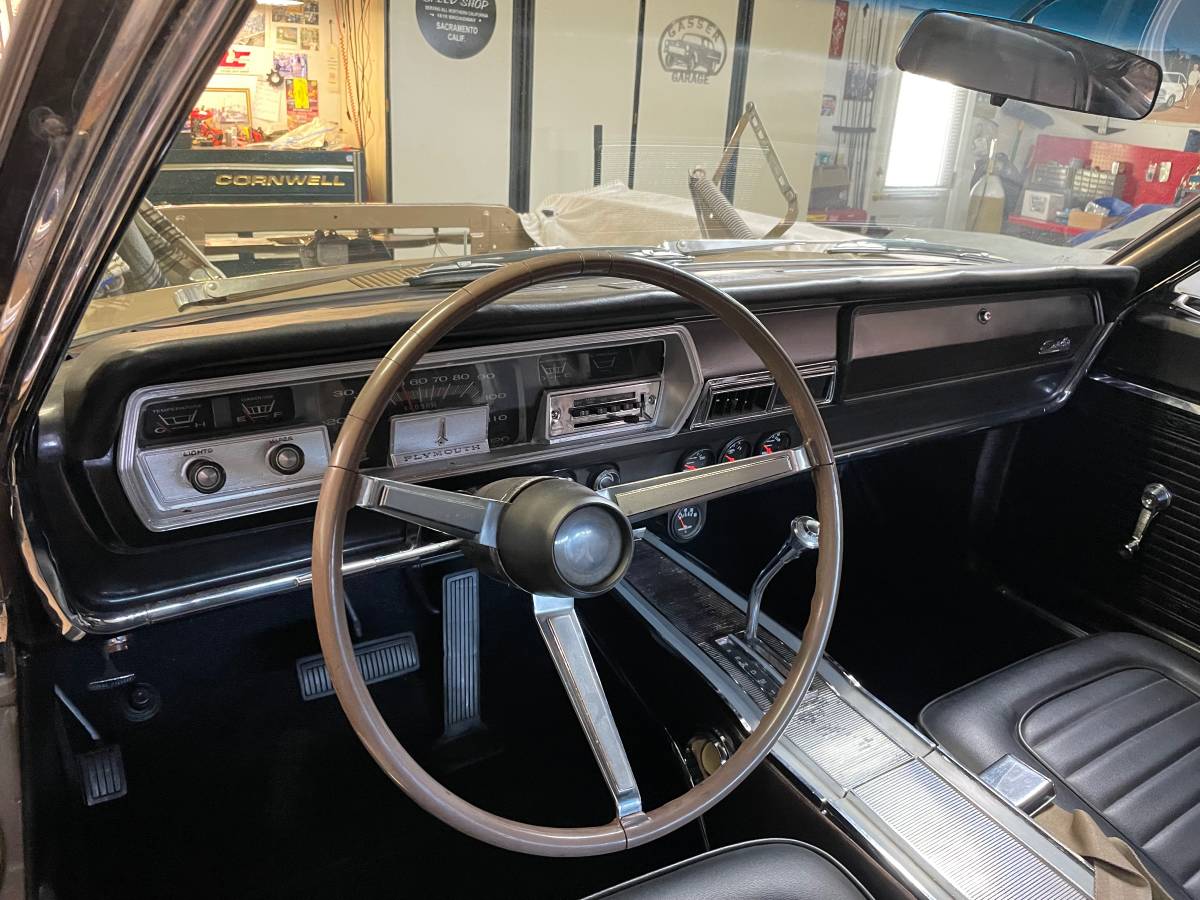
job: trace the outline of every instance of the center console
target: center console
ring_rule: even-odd
[[[857,683],[827,657],[820,664],[806,698],[773,751],[773,757],[869,850],[902,876],[918,897],[989,899],[1031,897],[1077,900],[1093,895],[1092,868],[1051,838],[1031,819],[962,768]],[[638,542],[632,566],[617,591],[668,645],[690,662],[720,695],[749,731],[769,706],[782,680],[774,661],[789,667],[800,640],[764,614],[756,635],[746,640],[747,602],[653,534]]]

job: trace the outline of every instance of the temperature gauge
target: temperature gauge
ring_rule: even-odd
[[[706,515],[706,504],[693,504],[676,509],[668,517],[668,531],[672,539],[679,543],[685,543],[694,539],[701,531],[705,523]]]
[[[715,454],[707,448],[698,448],[691,451],[684,456],[680,463],[680,471],[691,471],[711,465],[715,462]]]
[[[771,433],[763,437],[758,443],[757,452],[760,454],[767,454],[784,451],[788,449],[792,446],[792,438],[790,433],[785,430],[780,430]]]
[[[752,453],[752,446],[749,440],[744,437],[737,437],[728,442],[721,451],[720,456],[720,462],[731,462],[748,458]]]

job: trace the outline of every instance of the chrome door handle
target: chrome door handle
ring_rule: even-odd
[[[1150,483],[1144,488],[1140,498],[1140,508],[1131,539],[1118,552],[1123,559],[1131,559],[1138,550],[1148,528],[1158,514],[1170,506],[1173,494],[1161,483]]]

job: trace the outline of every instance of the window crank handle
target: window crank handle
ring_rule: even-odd
[[[1140,498],[1140,509],[1131,539],[1118,552],[1123,559],[1131,559],[1138,550],[1148,528],[1159,513],[1170,506],[1172,499],[1172,495],[1168,489],[1160,483],[1152,483],[1145,487]]]

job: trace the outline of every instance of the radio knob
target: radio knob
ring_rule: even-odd
[[[303,468],[305,461],[304,453],[300,447],[291,443],[282,443],[272,448],[268,453],[267,460],[272,469],[283,475],[291,475],[297,473]]]
[[[215,461],[203,459],[198,459],[188,464],[184,472],[186,478],[193,488],[197,491],[204,494],[211,494],[217,492],[224,486],[226,479],[226,473],[222,466]]]

